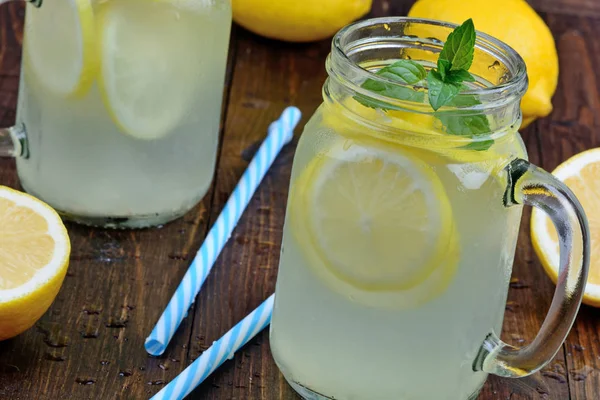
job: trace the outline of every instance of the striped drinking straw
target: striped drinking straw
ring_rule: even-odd
[[[166,386],[161,391],[151,398],[151,400],[181,400],[190,393],[199,385],[226,360],[233,358],[234,353],[243,346],[270,323],[273,307],[274,295],[271,295],[268,299],[216,342],[179,375]]]
[[[292,139],[294,129],[300,120],[301,114],[296,107],[287,107],[280,118],[270,125],[267,137],[254,157],[212,228],[166,308],[145,343],[145,347],[148,353],[155,356],[162,354],[185,316],[194,299],[200,290],[217,258],[261,181],[284,145]]]

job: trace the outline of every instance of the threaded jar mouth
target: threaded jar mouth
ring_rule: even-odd
[[[330,77],[355,92],[416,112],[434,113],[427,101],[420,103],[384,97],[359,87],[365,80],[370,79],[426,92],[427,87],[399,83],[377,75],[373,72],[384,66],[387,61],[405,58],[421,61],[427,69],[434,66],[446,38],[458,25],[434,20],[403,17],[385,17],[365,20],[349,25],[338,32],[333,41],[327,67]],[[477,87],[463,91],[456,97],[477,96],[481,104],[451,107],[462,111],[473,110],[479,112],[485,110],[504,107],[509,103],[519,102],[527,89],[527,76],[525,62],[517,52],[508,45],[478,30],[475,45],[475,59],[470,71],[477,79]],[[456,103],[461,104],[460,99]]]

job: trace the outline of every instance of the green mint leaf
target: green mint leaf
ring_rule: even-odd
[[[462,147],[463,149],[481,151],[485,151],[489,149],[494,143],[494,140],[490,139],[486,140],[480,141],[474,141],[465,146]]]
[[[481,104],[480,99],[475,95],[471,95],[463,94],[456,97],[451,101],[449,105],[455,107],[465,107],[477,105]],[[461,90],[467,90],[470,88],[465,85],[461,85]]]
[[[425,94],[424,92],[411,89],[413,88],[399,86],[395,84],[378,81],[373,79],[369,79],[363,83],[362,87],[372,92],[383,96],[406,101],[423,102]],[[354,98],[363,105],[373,108],[380,108],[384,110],[395,109],[396,107],[382,101],[370,98],[364,95],[358,94]]]
[[[489,122],[486,115],[483,114],[467,116],[445,115],[442,114],[435,116],[441,121],[445,128],[447,133],[454,135],[474,137],[490,133]]]
[[[444,126],[446,133],[454,135],[470,137],[476,140],[478,136],[490,134],[491,132],[487,116],[483,114],[468,116],[444,115],[436,115],[436,116]],[[463,148],[472,150],[483,151],[487,150],[494,144],[494,140],[475,141],[463,147]]]
[[[383,68],[377,72],[377,75],[383,76],[389,79],[412,85],[417,83],[426,78],[427,72],[421,64],[408,60],[400,60],[392,64]]]
[[[458,27],[449,35],[441,52],[439,58],[451,62],[451,70],[468,70],[472,64],[474,55],[474,48],[476,36],[474,25],[472,19],[468,19],[463,24]]]
[[[430,70],[427,76],[429,100],[430,104],[435,111],[452,100],[459,92],[461,88],[459,84],[444,82],[439,72],[434,70]]]
[[[379,70],[376,74],[396,82],[413,85],[425,79],[427,72],[420,64],[409,60],[400,60]],[[411,88],[399,86],[395,84],[380,81],[373,79],[367,79],[360,87],[383,96],[406,101],[423,102],[425,94],[421,91],[416,91]],[[363,105],[372,108],[378,108],[384,110],[395,109],[396,107],[382,101],[373,99],[363,95],[358,94],[353,98]]]
[[[453,83],[461,83],[465,81],[469,82],[473,82],[476,80],[475,79],[472,74],[465,70],[451,70],[446,74],[446,78],[445,81]]]
[[[476,138],[482,135],[487,135],[491,133],[488,117],[484,114],[477,114],[468,116],[454,115],[447,115],[443,113],[437,113],[436,118],[441,121],[445,129],[446,133],[454,135],[465,136],[472,138]],[[473,95],[460,95],[451,100],[448,104],[453,107],[465,107],[477,105],[481,103],[477,96]],[[490,148],[493,144],[495,140],[486,140],[482,141],[475,141],[462,148],[473,150],[484,151]],[[462,90],[469,89],[464,85],[462,85]]]
[[[451,65],[450,61],[442,59],[438,59],[437,65],[439,74],[440,74],[443,81],[446,81],[446,76],[451,70]]]
[[[422,103],[424,100],[425,93],[423,92],[413,90],[409,88],[401,87],[394,87],[393,85],[387,84],[383,90],[379,91],[372,91],[376,93],[380,93],[384,96],[401,100]],[[370,108],[379,109],[386,111],[400,108],[383,101],[377,100],[361,94],[357,94],[353,98],[363,105]]]

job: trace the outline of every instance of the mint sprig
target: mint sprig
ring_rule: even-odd
[[[463,70],[468,71],[472,64],[474,55],[474,50],[476,34],[472,19],[468,19],[451,33],[446,40],[445,44],[439,56],[439,59],[449,61],[452,70]]]
[[[400,86],[392,82],[410,85],[415,85],[426,79],[428,91],[429,102],[435,113],[436,118],[444,125],[446,133],[450,134],[475,138],[489,133],[490,129],[488,118],[485,114],[479,114],[464,116],[442,112],[436,112],[445,105],[457,107],[481,104],[475,95],[456,96],[462,91],[469,89],[463,82],[475,82],[475,77],[467,71],[473,63],[476,34],[472,19],[468,19],[449,35],[439,56],[437,63],[437,69],[433,68],[427,72],[420,63],[409,60],[400,60],[379,70],[376,74],[389,79],[390,83],[372,79],[366,80],[361,87],[384,96],[400,100],[420,102],[424,101],[424,93],[405,86]],[[354,98],[362,104],[368,107],[385,110],[396,109],[397,107],[358,93]],[[474,142],[464,147],[471,149],[482,151],[487,149],[493,144],[493,140],[486,140]]]

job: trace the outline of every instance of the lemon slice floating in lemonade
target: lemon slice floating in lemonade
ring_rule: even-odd
[[[25,33],[27,40],[25,59],[30,68],[42,85],[54,92],[64,96],[77,96],[84,95],[90,88],[96,76],[97,62],[95,43],[95,23],[91,0],[54,0],[45,2],[40,9],[28,4],[27,19]]]
[[[29,195],[4,187],[0,185],[0,340],[14,337],[32,326],[46,311],[58,293],[68,268],[70,245],[68,234],[60,218],[52,208]]]
[[[191,39],[188,33],[194,31],[193,24],[198,21],[187,13],[178,13],[168,1],[128,0],[130,1],[113,1],[100,6],[98,18],[101,60],[100,89],[106,107],[115,123],[126,133],[137,138],[150,140],[164,137],[180,124],[190,107],[191,99],[198,86],[202,72],[201,53],[195,58],[190,55],[189,40],[211,40],[206,38]]]
[[[415,306],[442,293],[454,275],[458,261],[459,246],[450,204],[441,182],[435,173],[419,159],[395,149],[389,152],[379,148],[351,145],[345,148],[345,141],[341,140],[330,148],[324,156],[314,158],[300,175],[292,189],[291,218],[301,246],[312,255],[311,265],[320,278],[352,298],[374,306]]]

